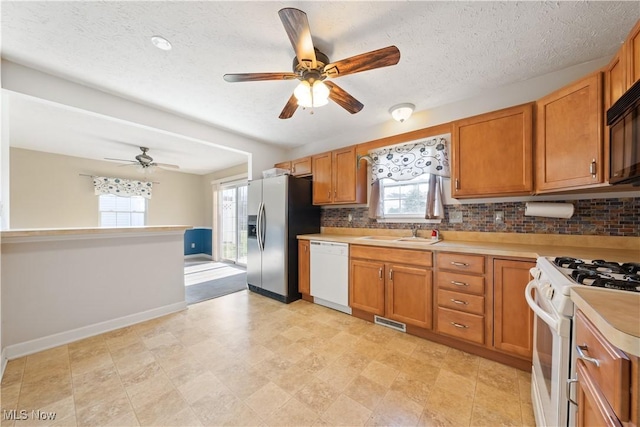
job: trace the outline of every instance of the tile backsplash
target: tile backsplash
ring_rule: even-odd
[[[640,198],[613,198],[609,199],[590,199],[569,201],[575,206],[574,215],[569,219],[565,219],[525,216],[525,202],[517,202],[453,205],[445,205],[445,217],[441,224],[422,224],[423,229],[435,228],[445,231],[469,231],[550,234],[621,236],[631,236],[640,237]],[[389,229],[411,229],[412,223],[380,223],[368,218],[368,207],[346,207],[344,208],[328,208],[322,209],[321,226],[326,227],[335,227]],[[451,212],[460,212],[462,216],[462,223],[449,223]],[[498,223],[494,222],[495,211],[503,211],[505,221]]]

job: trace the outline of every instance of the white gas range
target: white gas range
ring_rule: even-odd
[[[640,292],[640,263],[622,263],[600,260],[584,260],[567,257],[540,257],[531,272],[533,279],[526,288],[525,296],[535,315],[532,372],[532,400],[537,426],[573,426],[575,422],[573,416],[575,411],[571,410],[567,385],[575,368],[575,356],[571,351],[575,347],[572,321],[574,313],[574,305],[570,298],[571,286],[593,286],[607,289],[612,292]]]

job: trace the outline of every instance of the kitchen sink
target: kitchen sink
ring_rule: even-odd
[[[399,240],[399,237],[395,236],[364,236],[357,239],[366,240],[371,240],[390,241],[395,241]]]
[[[405,242],[423,244],[433,244],[438,242],[440,240],[432,240],[431,238],[417,237],[408,237],[386,236],[366,236],[357,238],[360,240],[383,241],[400,242]]]

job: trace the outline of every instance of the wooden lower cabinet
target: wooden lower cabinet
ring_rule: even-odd
[[[383,262],[357,259],[352,259],[350,263],[350,272],[349,303],[350,307],[371,313],[383,316],[385,312],[385,285],[384,272],[385,266]]]
[[[533,331],[533,313],[526,302],[524,294],[526,286],[530,279],[529,269],[535,266],[535,262],[499,259],[494,259],[493,263],[494,271],[493,280],[494,300],[493,323],[493,344],[496,349],[530,359],[532,355]]]
[[[603,396],[594,380],[587,370],[583,362],[578,360],[577,367],[577,377],[578,381],[577,394],[577,400],[578,406],[576,424],[579,427],[602,426],[614,427],[622,426],[622,423],[619,421],[614,412],[607,402],[606,398]]]
[[[422,267],[417,267],[394,264],[388,264],[388,279],[386,287],[386,317],[394,320],[428,329],[432,328],[432,270]]]
[[[379,248],[351,245],[349,301],[351,308],[388,318],[396,321],[426,329],[431,329],[432,323],[432,286],[431,253],[427,252],[402,249]],[[395,259],[406,259],[408,263],[384,262]],[[411,265],[412,261],[424,265]]]
[[[301,294],[310,295],[310,240],[299,240],[298,243],[298,289]]]

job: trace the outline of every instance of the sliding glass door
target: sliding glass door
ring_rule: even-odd
[[[221,258],[225,261],[229,261],[239,264],[246,265],[247,259],[247,186],[246,181],[237,183],[224,184],[219,193],[221,199],[220,204],[221,209],[220,216],[221,221],[220,228],[220,240]]]

